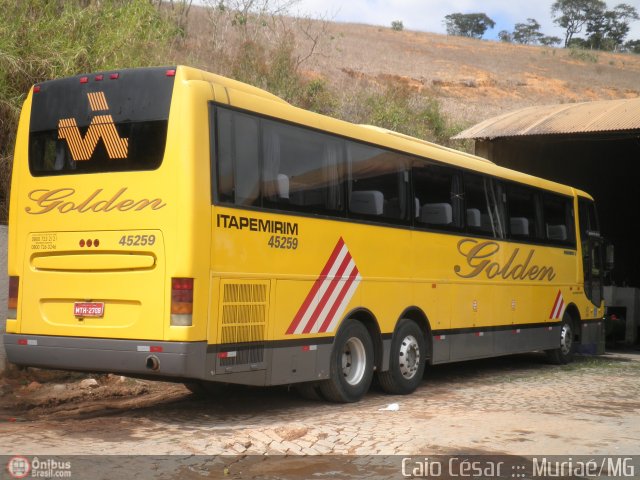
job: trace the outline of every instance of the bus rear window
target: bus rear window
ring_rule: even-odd
[[[29,165],[32,175],[36,176],[143,170],[152,170],[159,167],[164,156],[170,103],[174,76],[167,76],[165,67],[119,71],[116,75],[108,73],[100,73],[45,82],[39,85],[39,91],[33,93],[29,141]]]

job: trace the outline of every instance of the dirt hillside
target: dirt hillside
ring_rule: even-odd
[[[574,51],[567,49],[509,44],[495,41],[479,40],[415,31],[395,31],[388,27],[332,22],[328,22],[323,36],[313,56],[300,66],[309,77],[323,77],[340,92],[358,80],[383,83],[399,82],[439,100],[445,112],[455,121],[463,125],[469,125],[495,115],[526,106],[570,102],[636,97],[640,95],[640,55],[616,54],[594,51]],[[206,52],[207,39],[210,33],[205,9],[197,9],[192,13],[189,48],[185,60],[204,68],[210,68]],[[310,47],[309,38],[297,34],[298,54],[305,56]]]
[[[439,97],[448,113],[460,121],[475,122],[510,110],[533,105],[637,97],[640,93],[640,55],[594,52],[575,52],[566,49],[508,44],[491,41],[476,40],[422,32],[396,31],[386,28],[362,25],[333,23],[330,28],[334,41],[328,55],[314,56],[308,67],[338,84],[354,77],[365,77],[385,81],[391,79],[407,83],[413,88]]]

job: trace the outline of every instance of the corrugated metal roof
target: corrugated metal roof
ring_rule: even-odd
[[[638,98],[540,106],[529,107],[488,119],[460,133],[452,138],[459,139],[471,139],[534,135],[543,135],[619,131],[640,130],[640,96]]]

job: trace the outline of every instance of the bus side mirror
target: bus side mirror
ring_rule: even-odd
[[[605,262],[605,267],[608,272],[612,271],[614,267],[615,263],[615,249],[613,244],[609,243],[607,243],[605,253],[606,257]]]

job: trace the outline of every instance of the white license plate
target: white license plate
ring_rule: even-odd
[[[104,317],[104,310],[105,306],[104,302],[75,302],[74,305],[74,316],[79,317]]]

